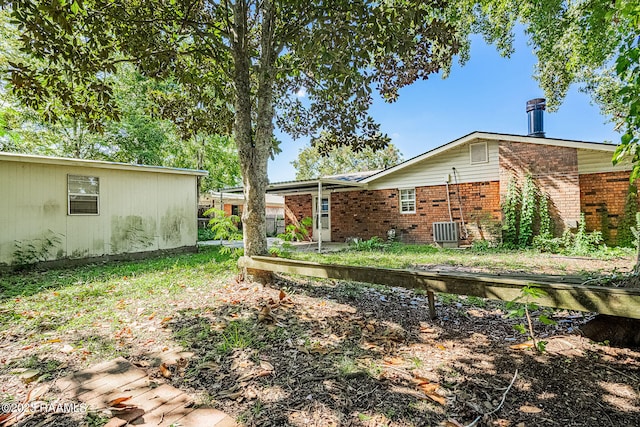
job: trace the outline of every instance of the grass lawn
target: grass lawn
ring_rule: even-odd
[[[23,272],[0,276],[0,336],[6,340],[10,338],[14,346],[26,348],[31,356],[48,353],[65,344],[83,350],[88,362],[128,354],[129,350],[121,344],[121,338],[128,334],[127,328],[147,329],[161,326],[162,320],[173,315],[177,309],[190,302],[208,298],[212,290],[225,285],[235,273],[235,261],[212,248],[199,253],[148,260],[88,266],[71,269]]]
[[[292,252],[287,256],[294,259],[325,263],[394,268],[427,268],[450,271],[458,270],[497,273],[509,272],[517,273],[583,276],[587,278],[595,276],[630,272],[635,262],[635,251],[627,248],[617,248],[596,252],[592,257],[566,256],[538,252],[534,250],[511,250],[490,248],[482,250],[439,249],[429,245],[413,245],[393,244],[383,250],[343,251],[324,254],[309,252]]]
[[[454,418],[464,425],[495,406],[518,367],[520,373],[503,408],[488,420],[496,425],[553,425],[544,420],[553,419],[560,425],[570,425],[571,413],[600,418],[603,409],[614,426],[640,417],[640,407],[634,397],[640,371],[638,352],[600,347],[570,333],[586,320],[581,313],[555,312],[556,325],[534,324],[541,339],[549,340],[546,355],[510,347],[526,339],[513,328],[522,319],[506,319],[503,304],[474,298],[444,296],[438,299],[440,318],[429,320],[426,296],[410,291],[338,281],[280,277],[270,287],[236,281],[235,259],[211,246],[195,254],[67,269],[18,272],[0,276],[0,401],[21,401],[36,385],[51,385],[57,377],[120,355],[146,369],[155,382],[167,382],[192,394],[197,402],[218,407],[246,426],[284,425],[426,426]],[[295,253],[291,257],[316,261],[392,267],[448,267],[590,275],[622,271],[633,266],[633,256],[593,260],[518,252],[512,253],[442,250],[421,246],[399,246],[385,252]],[[194,356],[184,364],[172,366],[169,379],[145,362],[154,353],[175,350],[190,351]],[[65,424],[60,417],[51,425],[103,425],[109,419],[105,413],[94,413]],[[550,398],[570,392],[572,400]],[[45,398],[57,398],[53,389]]]

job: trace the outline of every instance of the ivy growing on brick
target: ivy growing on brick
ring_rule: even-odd
[[[553,239],[553,225],[550,213],[549,197],[538,189],[531,175],[527,175],[521,188],[514,177],[509,181],[506,194],[502,206],[504,216],[503,229],[503,244],[508,247],[526,247],[530,246],[536,233],[546,239]]]
[[[533,227],[536,210],[536,199],[537,189],[531,175],[527,175],[524,182],[522,192],[521,209],[518,238],[518,246],[523,248],[530,245],[533,235]]]
[[[600,228],[602,236],[602,239],[606,245],[612,245],[611,238],[610,226],[609,211],[607,205],[604,201],[598,210],[600,217]]]
[[[502,207],[504,216],[503,231],[503,245],[516,247],[518,239],[518,213],[521,203],[521,194],[516,182],[515,178],[511,178],[508,184],[507,191]]]
[[[549,208],[549,198],[547,194],[540,194],[539,201],[539,235],[546,237],[553,237],[552,228],[552,221]]]
[[[634,247],[635,243],[635,237],[631,229],[636,225],[636,214],[638,210],[637,191],[636,185],[631,184],[628,189],[622,219],[618,225],[617,244],[624,247]]]

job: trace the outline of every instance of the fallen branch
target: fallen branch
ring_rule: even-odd
[[[476,425],[483,417],[491,415],[495,413],[500,410],[504,403],[506,399],[508,393],[512,387],[517,377],[518,371],[517,368],[509,385],[506,389],[498,406],[491,411],[480,415],[471,423],[464,427],[475,427]]]

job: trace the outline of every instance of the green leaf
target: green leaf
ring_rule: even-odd
[[[551,319],[545,315],[541,315],[540,314],[539,319],[543,324],[548,325],[554,325],[558,323],[552,319]]]
[[[523,294],[533,298],[541,298],[547,295],[547,294],[543,289],[533,286],[529,285],[521,289]]]
[[[524,307],[521,307],[521,308],[514,310],[509,311],[507,314],[507,318],[520,318],[525,316],[525,311]]]
[[[546,341],[542,341],[542,340],[536,342],[536,347],[539,352],[542,353],[546,351],[546,346],[548,342]]]
[[[514,329],[520,333],[524,335],[528,334],[526,328],[524,324],[517,324],[513,326]]]

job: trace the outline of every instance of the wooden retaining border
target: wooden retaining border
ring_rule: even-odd
[[[473,296],[495,300],[510,301],[522,296],[522,287],[533,286],[541,289],[547,294],[532,301],[543,306],[598,313],[630,318],[640,319],[640,289],[615,288],[519,279],[510,277],[501,277],[472,273],[450,273],[325,264],[262,256],[240,257],[238,265],[247,269],[360,282],[412,289],[419,289],[427,292],[431,318],[436,317],[434,292]]]

